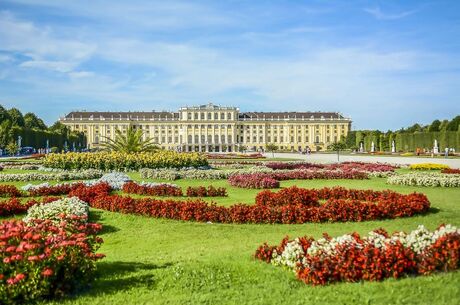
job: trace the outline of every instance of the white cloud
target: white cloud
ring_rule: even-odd
[[[386,13],[382,11],[380,7],[377,7],[373,8],[366,8],[363,10],[375,17],[376,19],[381,20],[392,20],[401,19],[405,17],[409,16],[417,12],[417,10],[413,10],[405,11],[398,13]]]

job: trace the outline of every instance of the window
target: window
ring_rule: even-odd
[[[214,141],[215,143],[219,143],[219,136],[217,135],[214,136]]]
[[[218,113],[214,113],[214,119],[217,120],[218,120]]]
[[[228,112],[230,113],[227,113],[227,119],[230,120],[232,119],[232,113]]]
[[[212,113],[207,113],[207,119],[210,120],[212,119]]]
[[[320,136],[316,136],[316,140],[315,143],[319,143],[320,142],[319,137]]]
[[[223,120],[225,119],[225,113],[221,113],[220,115],[220,119]]]
[[[197,120],[198,120],[198,113],[195,112],[194,115],[194,119]]]
[[[201,120],[204,120],[205,118],[205,113],[202,112],[200,115]]]
[[[226,137],[228,138],[228,142],[231,143],[232,141],[232,137],[233,136],[229,135]]]
[[[187,119],[190,120],[192,119],[192,113],[188,112],[190,113],[187,113]]]
[[[225,139],[225,135],[221,135],[221,143],[225,143],[226,142]]]
[[[199,136],[197,135],[195,135],[194,140],[195,138],[195,143],[199,143]]]

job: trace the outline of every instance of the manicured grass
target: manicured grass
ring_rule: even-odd
[[[102,236],[105,242],[100,251],[108,256],[98,264],[99,275],[90,289],[68,299],[51,302],[51,304],[254,304],[458,304],[460,299],[460,272],[455,272],[424,277],[408,278],[372,283],[350,283],[336,284],[324,287],[312,287],[299,282],[292,272],[254,260],[252,256],[257,246],[266,241],[272,244],[277,243],[286,235],[293,237],[307,234],[319,238],[324,231],[334,236],[356,231],[362,233],[381,227],[390,231],[401,230],[409,231],[421,224],[433,229],[443,222],[460,226],[460,190],[453,188],[429,188],[386,185],[385,179],[376,178],[371,180],[324,180],[286,181],[281,183],[283,187],[293,185],[312,188],[340,185],[345,187],[376,190],[389,189],[405,193],[416,191],[426,193],[432,204],[432,212],[423,216],[381,221],[292,225],[253,225],[211,224],[158,219],[92,210],[92,219],[101,222],[105,228]],[[223,205],[230,205],[237,202],[253,203],[258,190],[247,190],[230,187],[226,181],[196,180],[179,180],[171,182],[182,186],[212,185],[228,187],[229,197],[212,199]],[[139,175],[132,172],[132,177],[139,181]],[[13,183],[20,186],[26,183]]]

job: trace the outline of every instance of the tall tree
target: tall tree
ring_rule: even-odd
[[[460,120],[460,115],[454,118],[447,124],[446,129],[446,130],[451,131],[457,131],[459,130]]]
[[[45,124],[42,119],[38,118],[35,114],[29,112],[24,115],[25,126],[26,128],[42,130],[46,130],[47,128]]]
[[[49,129],[50,131],[59,133],[63,135],[68,135],[69,133],[69,128],[60,122],[58,121],[56,121],[53,125],[49,127]]]
[[[8,110],[8,113],[13,126],[15,126],[24,127],[25,125],[24,118],[21,112],[16,108],[12,108]]]
[[[433,132],[438,132],[440,131],[441,121],[436,119],[436,120],[433,121],[430,125],[428,131]]]
[[[10,117],[7,110],[1,105],[0,106],[0,124],[4,121],[8,119],[10,119]]]

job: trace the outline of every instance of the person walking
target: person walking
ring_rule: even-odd
[[[449,149],[447,146],[445,149],[445,157],[447,158],[449,154]]]

